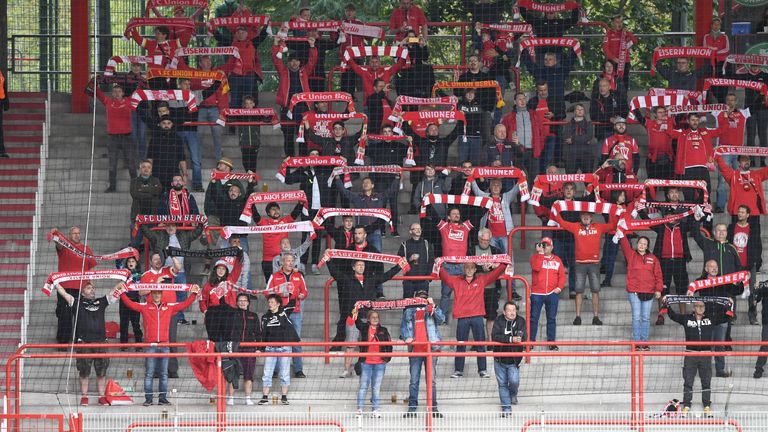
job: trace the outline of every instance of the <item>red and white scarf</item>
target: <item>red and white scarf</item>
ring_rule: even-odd
[[[243,66],[238,47],[229,46],[225,47],[181,47],[176,50],[174,59],[171,62],[169,66],[172,70],[178,68],[179,57],[198,56],[210,56],[215,55],[232,56],[236,59],[235,66],[233,70],[234,74],[241,74]]]
[[[186,215],[190,214],[189,199],[188,200],[189,192],[185,189],[183,187],[179,194],[174,190],[169,190],[168,196],[169,198],[168,209],[169,207],[169,214],[173,216],[179,216]]]
[[[511,23],[487,24],[479,23],[480,29],[488,29],[496,32],[516,34],[524,34],[532,36],[533,32],[532,24],[523,23],[519,23],[513,22]]]
[[[55,230],[54,232],[49,232],[47,235],[47,239],[50,243],[52,241],[74,254],[83,258],[92,259],[100,261],[109,261],[128,258],[131,257],[139,258],[139,253],[135,248],[127,247],[113,253],[104,255],[94,255],[79,249],[59,231]]]
[[[646,230],[656,226],[674,222],[694,214],[695,208],[691,208],[684,212],[658,218],[650,219],[634,219],[627,211],[623,214],[617,225],[616,233],[613,238],[613,242],[616,243],[623,237],[632,232]]]
[[[484,81],[477,81],[473,82],[465,81],[466,82],[459,81],[440,81],[435,84],[432,89],[432,96],[435,97],[438,90],[445,89],[469,89],[492,88],[495,90],[497,99],[496,108],[503,108],[505,104],[503,98],[501,88],[496,80],[486,80]]]
[[[216,180],[224,182],[222,183],[232,180],[242,180],[246,181],[253,180],[258,183],[261,177],[255,173],[229,172],[225,172],[212,169],[211,172],[211,180]]]
[[[130,283],[125,285],[125,289],[112,294],[118,299],[123,292],[153,291],[163,291],[186,292],[191,291],[193,284],[181,283]]]
[[[591,193],[597,185],[599,180],[598,177],[590,173],[585,174],[557,174],[539,175],[535,178],[533,187],[530,193],[530,197],[528,201],[531,205],[540,206],[540,201],[544,186],[555,183],[578,182],[584,183],[586,188],[587,193]]]
[[[764,147],[731,146],[718,146],[715,150],[715,154],[724,155],[743,155],[755,157],[768,157],[768,148]]]
[[[507,178],[518,179],[517,184],[519,188],[520,198],[520,202],[527,201],[530,197],[528,188],[527,177],[523,171],[517,168],[511,167],[474,167],[467,179],[464,188],[463,194],[468,195],[471,193],[471,185],[477,178]]]
[[[687,203],[649,203],[647,195],[649,188],[663,187],[690,188],[700,189],[703,194],[703,202],[708,202],[708,192],[706,184],[703,180],[674,180],[652,179],[647,179],[644,183],[644,188],[641,194],[636,201],[635,211],[636,211],[642,210],[650,205],[672,205],[678,207],[692,207],[699,204]],[[633,213],[633,217],[637,217],[634,211]]]
[[[149,64],[158,66],[162,65],[162,56],[112,56],[108,62],[104,71],[104,76],[113,76],[118,64],[123,64],[127,63],[132,64]]]
[[[285,161],[284,161],[276,174],[276,177],[280,182],[285,183],[285,177],[287,174],[287,167],[306,167],[329,166],[335,167],[342,166],[346,166],[346,161],[343,157],[337,156],[303,156],[301,157],[292,157]]]
[[[728,63],[740,65],[743,66],[737,69],[736,73],[746,73],[746,68],[742,67],[745,65],[757,65],[763,67],[768,67],[768,55],[757,55],[735,54],[731,54],[726,57],[724,62],[722,70],[723,74],[727,73],[726,72],[726,67]]]
[[[304,191],[285,191],[283,192],[272,192],[252,193],[248,198],[239,219],[249,224],[252,222],[253,209],[251,208],[255,205],[271,202],[299,202],[303,204],[303,213],[306,217],[309,214],[308,209],[308,202]]]
[[[764,96],[768,94],[768,86],[765,82],[746,80],[719,78],[706,78],[704,84],[704,90],[707,91],[712,87],[718,86],[733,87],[748,89],[758,92]]]
[[[548,222],[548,226],[559,226],[559,224],[553,219],[565,211],[576,212],[600,213],[612,216],[618,217],[626,211],[621,206],[614,204],[602,202],[592,202],[568,200],[559,200],[554,203],[550,211],[552,217]]]
[[[713,72],[715,68],[716,51],[710,48],[698,46],[699,47],[687,47],[678,46],[674,47],[658,47],[654,49],[650,72],[651,76],[655,76],[656,71],[655,66],[659,60],[671,58],[690,58],[709,59],[710,61]]]
[[[322,21],[309,21],[298,18],[283,23],[283,28],[290,30],[314,30],[330,32],[335,31],[342,25],[341,21],[330,20]]]
[[[269,30],[270,19],[270,15],[248,15],[244,16],[240,15],[241,16],[234,16],[213,18],[209,20],[207,25],[209,36],[213,36],[214,30],[221,27],[231,28],[236,28],[240,26],[253,27],[257,28],[265,25]]]
[[[720,276],[694,281],[689,284],[687,294],[691,295],[700,290],[726,285],[741,283],[745,286],[745,293],[749,294],[749,289],[748,289],[750,278],[750,271],[739,271],[732,273]]]
[[[463,141],[466,142],[466,130],[467,124],[464,112],[457,110],[452,110],[450,111],[412,111],[403,113],[401,117],[402,121],[397,124],[393,129],[394,133],[402,134],[402,122],[427,121],[438,125],[443,121],[463,121]]]
[[[697,101],[699,104],[703,103],[703,93],[698,91],[685,90],[681,89],[655,88],[649,88],[647,96],[673,96],[682,95],[690,100],[689,104],[695,104]]]
[[[421,106],[426,105],[433,106],[437,105],[447,107],[451,110],[457,110],[458,98],[455,96],[440,97],[428,98],[423,98],[401,95],[396,98],[392,112],[388,119],[393,122],[397,122],[403,113],[403,106]]]
[[[226,126],[228,117],[265,117],[269,120],[262,122],[247,122],[251,125],[271,125],[275,128],[280,128],[280,122],[278,117],[273,108],[253,108],[249,109],[245,108],[226,108],[220,111],[219,117],[216,121],[216,123],[222,126]]]
[[[364,217],[373,217],[383,220],[387,225],[391,224],[391,210],[384,208],[372,208],[368,209],[348,208],[331,208],[321,207],[312,221],[316,228],[320,228],[329,217],[343,216]]]
[[[629,53],[629,50],[633,45],[632,41],[627,37],[627,30],[623,29],[621,33],[620,41],[619,64],[618,62],[617,75],[619,78],[623,77]]]
[[[700,105],[687,105],[667,106],[667,112],[668,116],[674,116],[679,114],[690,113],[711,113],[715,114],[723,111],[727,111],[728,107],[724,104],[708,104]]]
[[[518,8],[525,8],[536,12],[547,13],[557,13],[580,8],[579,4],[573,1],[566,1],[563,3],[539,3],[532,0],[518,0],[517,5]]]
[[[195,24],[193,20],[189,18],[131,18],[128,23],[123,35],[125,40],[129,39],[133,30],[141,27],[148,26],[152,27],[165,26],[170,28],[190,30],[194,32],[195,28]]]
[[[252,226],[226,226],[223,230],[223,237],[227,239],[234,234],[267,234],[293,232],[306,232],[311,233],[311,237],[315,238],[315,232],[314,227],[311,221],[302,221],[298,222],[294,222],[274,225]]]
[[[349,174],[354,173],[385,173],[402,175],[402,167],[395,165],[381,165],[379,166],[342,166],[334,168],[328,180],[328,186],[331,187],[336,176],[340,175],[344,175],[344,184],[346,188],[350,188],[352,185]]]
[[[506,264],[505,274],[512,276],[514,275],[514,265],[511,257],[507,254],[497,254],[495,255],[465,256],[445,256],[437,257],[434,262],[432,272],[433,276],[438,276],[443,263],[445,262],[454,263],[472,263],[479,265],[490,263]]]
[[[389,136],[381,135],[367,135],[365,139],[360,141],[357,151],[355,163],[358,164],[364,164],[364,159],[367,146],[369,141],[380,142],[392,142],[403,141],[407,142],[408,147],[407,148],[406,155],[403,161],[403,166],[415,166],[414,154],[412,141],[408,139],[408,136],[398,135]]]
[[[48,296],[50,296],[56,285],[66,282],[73,281],[86,281],[110,279],[115,279],[125,283],[131,279],[132,275],[131,271],[127,269],[113,269],[109,270],[94,270],[82,272],[55,272],[50,274],[41,290]]]
[[[630,102],[630,108],[627,121],[635,124],[637,121],[634,112],[636,110],[646,108],[650,109],[659,106],[677,106],[684,105],[688,98],[680,94],[675,95],[649,96],[635,96]]]
[[[340,31],[341,30],[342,34],[339,38],[339,43],[343,43],[347,41],[345,35],[353,35],[365,38],[370,38],[383,40],[385,36],[385,30],[381,27],[373,26],[360,23],[342,22]]]
[[[424,306],[428,305],[428,300],[420,297],[414,297],[405,299],[393,300],[377,301],[365,300],[357,301],[354,306],[354,310],[357,311],[361,309],[382,310],[400,310],[412,307]]]
[[[207,0],[148,0],[145,9],[145,16],[149,16],[149,12],[153,11],[158,17],[163,15],[155,8],[162,7],[178,6],[183,7],[195,7],[199,10],[208,9],[208,4]]]
[[[134,109],[136,109],[141,101],[167,101],[180,100],[186,102],[189,111],[193,112],[197,111],[197,105],[194,94],[190,91],[186,90],[159,90],[137,89],[131,97],[131,104]]]
[[[380,57],[389,56],[397,61],[401,60],[405,62],[408,58],[408,49],[401,46],[365,46],[361,47],[357,46],[349,46],[344,52],[342,57],[341,66],[346,67],[348,62],[352,59],[363,57]]]
[[[329,103],[336,102],[345,102],[348,104],[346,110],[351,114],[355,113],[354,103],[351,94],[344,92],[303,92],[292,95],[287,112],[287,117],[291,119],[293,118],[292,112],[297,104],[302,103],[310,104],[316,102],[325,102]]]
[[[520,42],[520,50],[516,67],[519,67],[520,63],[520,56],[525,49],[546,46],[556,46],[572,48],[579,60],[579,61],[583,66],[582,52],[580,43],[576,38],[562,37],[557,38],[529,38]],[[532,61],[535,61],[535,57],[533,49],[528,51]]]
[[[331,259],[343,259],[368,261],[398,265],[403,258],[398,255],[393,255],[378,253],[366,252],[342,249],[328,249],[326,252]],[[410,265],[406,264],[406,266],[402,268],[402,273],[405,274],[410,270]],[[325,264],[322,260],[317,267],[321,267]]]
[[[206,228],[208,227],[207,218],[206,216],[197,214],[187,214],[183,215],[137,215],[133,231],[133,236],[137,235],[140,225],[149,224],[181,224],[185,225],[194,223],[201,224]]]
[[[304,121],[308,122],[311,127],[321,126],[320,129],[328,131],[327,135],[322,133],[316,134],[327,138],[331,138],[329,125],[338,121],[347,121],[353,119],[358,119],[362,120],[362,132],[358,142],[358,146],[363,145],[367,131],[367,123],[368,119],[367,115],[360,113],[333,113],[323,114],[312,111],[308,111],[304,116],[303,120],[299,126],[296,141],[300,143],[305,142],[305,128]],[[364,163],[357,160],[354,162],[360,164]]]
[[[459,205],[468,205],[487,208],[487,210],[491,210],[494,204],[492,199],[487,197],[481,197],[465,195],[460,195],[438,194],[429,193],[424,196],[422,200],[419,217],[424,218],[427,216],[426,207],[430,205],[438,204]]]

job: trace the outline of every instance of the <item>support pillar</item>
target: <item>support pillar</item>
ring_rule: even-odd
[[[87,84],[90,78],[90,43],[89,39],[90,17],[90,1],[80,0],[71,2],[71,45],[72,65],[71,86],[72,90],[71,105],[71,109],[73,113],[85,113],[89,112],[90,102],[88,97],[83,91]]]

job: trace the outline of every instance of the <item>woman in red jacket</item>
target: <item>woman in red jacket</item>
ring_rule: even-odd
[[[230,272],[226,264],[220,259],[215,266],[202,290],[202,297],[199,303],[200,310],[204,313],[204,321],[209,340],[216,342],[229,340],[231,332],[231,312],[233,308],[237,308],[236,298],[238,293],[233,289],[227,290],[221,298],[216,292],[216,288],[223,282],[226,282]]]
[[[637,239],[636,249],[632,249],[629,240],[625,237],[621,237],[620,244],[627,263],[627,286],[628,296],[632,312],[632,341],[638,341],[647,342],[649,332],[650,316],[653,300],[661,297],[663,286],[661,269],[659,260],[649,250],[649,238],[642,236]],[[649,350],[649,346],[637,346],[641,350]]]

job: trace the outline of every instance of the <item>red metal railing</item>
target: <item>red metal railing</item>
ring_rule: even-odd
[[[313,427],[324,426],[337,427],[340,432],[346,432],[340,421],[302,420],[287,420],[285,421],[255,421],[215,422],[140,422],[130,424],[125,432],[132,432],[136,429],[144,429],[157,430],[157,428],[196,428],[215,427],[219,428],[236,427],[263,428],[267,428],[306,427]]]

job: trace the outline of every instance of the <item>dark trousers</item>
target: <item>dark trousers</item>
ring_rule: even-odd
[[[55,312],[58,319],[57,335],[56,337],[57,343],[68,344],[72,342],[73,332],[73,320],[72,309],[64,298],[57,292],[57,302]],[[67,293],[75,297],[79,295],[79,289],[64,289]]]
[[[351,293],[342,290],[338,290],[339,317],[337,324],[336,336],[332,339],[335,341],[344,341],[346,336],[346,319],[354,306],[352,299]]]
[[[712,361],[712,356],[705,356],[701,357],[684,357],[683,371],[684,387],[683,406],[690,407],[693,399],[693,386],[695,378],[698,373],[701,382],[702,394],[702,402],[704,406],[711,406],[711,395],[710,386],[712,374],[712,369],[711,365]]]
[[[666,294],[672,293],[671,286],[674,280],[675,289],[675,293],[679,295],[684,295],[687,291],[689,283],[686,261],[684,258],[660,258],[660,265]]]
[[[646,159],[646,164],[647,178],[660,179],[674,179],[674,166],[667,156],[663,155],[659,155],[654,163],[650,159]]]
[[[0,108],[0,154],[5,154],[6,150],[4,144],[3,123],[3,110],[4,109]]]
[[[764,357],[758,357],[756,362],[755,369],[762,372],[765,365],[768,360],[768,357],[762,356]],[[765,342],[768,341],[768,327],[766,322],[763,322],[761,336],[761,341]],[[759,352],[768,352],[768,344],[760,347]]]
[[[109,166],[108,173],[110,186],[116,186],[116,180],[118,163],[121,152],[125,162],[130,178],[136,177],[136,172],[138,168],[138,164],[136,161],[136,146],[130,134],[110,134],[108,137],[108,156]]]
[[[261,264],[265,280],[265,283],[267,283],[272,275],[273,274],[272,267],[272,262],[271,260],[269,261],[262,261]]]
[[[311,261],[309,260],[310,256],[310,251],[305,252],[301,258],[301,262],[305,264],[305,266],[319,263],[320,251],[322,247],[322,242],[324,237],[324,233],[320,233],[312,242],[310,247],[311,251]],[[313,220],[317,213],[317,210],[310,210],[309,213],[308,220]],[[302,244],[306,239],[308,233],[302,233]]]
[[[143,341],[143,334],[140,323],[141,314],[128,308],[123,302],[120,302],[119,308],[120,332],[120,343],[128,343],[128,332],[129,324],[132,326],[135,342],[139,343]]]
[[[619,247],[620,246],[612,241],[612,236],[607,234],[604,236],[603,253],[601,264],[604,268],[605,274],[605,281],[611,282],[614,271],[616,261]]]
[[[340,87],[342,92],[345,92],[350,94],[354,97],[356,86],[357,77],[355,72],[349,68],[341,74],[341,78]]]
[[[751,113],[751,117],[746,120],[747,138],[746,142],[748,146],[757,146],[758,144],[755,139],[756,137],[759,139],[759,146],[764,147],[768,147],[768,109],[760,109],[762,110],[757,110]]]
[[[250,171],[257,172],[257,165],[259,150],[259,148],[253,147],[241,147],[241,152],[242,156],[243,166],[246,171]]]
[[[693,167],[691,168],[686,168],[683,175],[683,180],[702,180],[706,182],[707,190],[711,190],[710,174],[708,169],[705,167]],[[703,196],[701,191],[693,188],[684,188],[683,191],[686,202],[692,202],[703,203]]]

